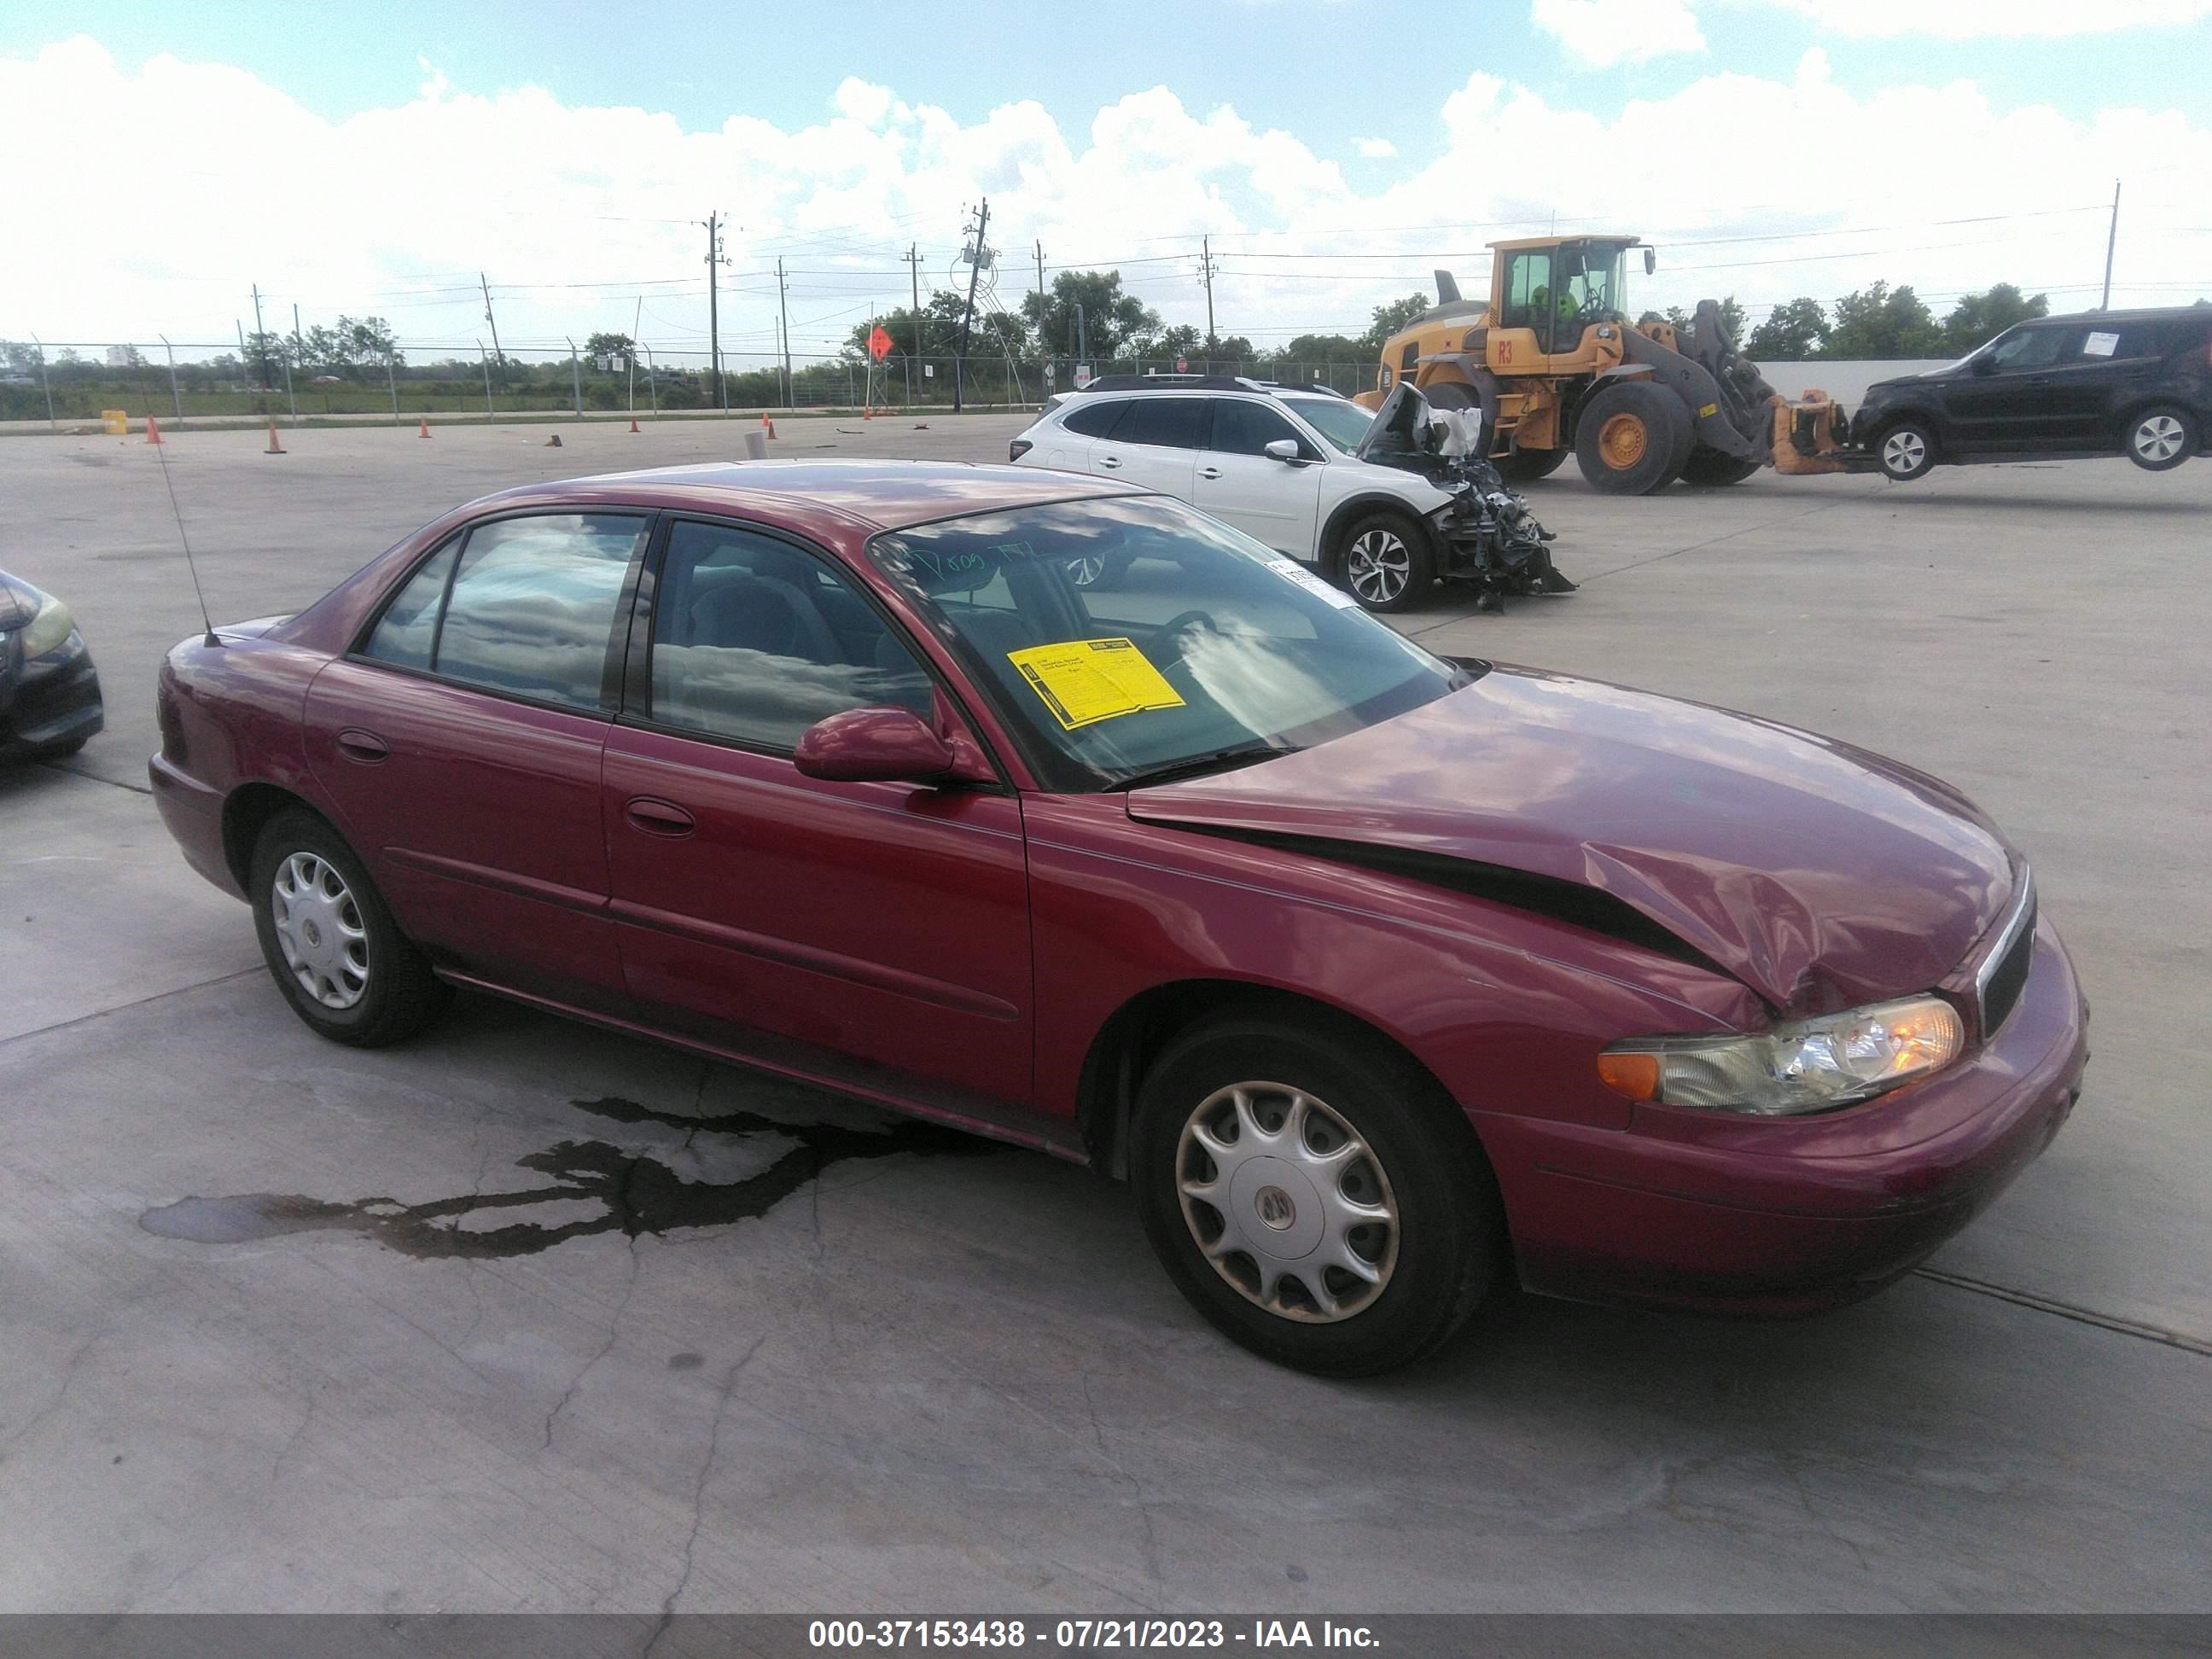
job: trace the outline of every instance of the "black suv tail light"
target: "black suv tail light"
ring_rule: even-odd
[[[1034,447],[1031,441],[1025,439],[1017,438],[1009,442],[1009,462],[1016,462]]]

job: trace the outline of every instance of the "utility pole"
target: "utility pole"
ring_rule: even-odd
[[[720,238],[720,223],[717,210],[703,224],[708,232],[708,247],[706,260],[709,282],[710,318],[710,361],[716,385],[718,407],[727,412],[726,385],[721,369],[719,349],[718,289],[717,270],[723,262]]]
[[[502,386],[507,384],[507,374],[504,358],[498,337],[488,282],[484,273],[480,270],[480,282],[486,306],[485,316],[492,335],[492,354],[501,357],[500,380]]]
[[[1208,321],[1206,337],[1209,360],[1217,343],[1213,302],[1213,283],[1215,267],[1210,255],[1210,237],[1202,237],[1202,250],[1200,271],[1206,288]]]
[[[304,362],[304,352],[299,307],[295,301],[293,306],[295,316],[295,356]]]
[[[924,351],[922,313],[919,301],[918,277],[920,258],[917,245],[910,242],[908,252],[900,258],[910,265],[910,283],[915,333],[914,357],[920,357]]]
[[[777,278],[779,285],[780,331],[782,353],[786,407],[794,407],[787,313],[787,291],[782,258],[777,260]]]
[[[2114,254],[2117,235],[2117,224],[2120,195],[2120,181],[2116,179],[2112,210],[2102,296],[2100,310],[2109,310]]]
[[[960,337],[956,355],[953,407],[954,412],[960,412],[963,405],[963,384],[965,356],[970,337],[975,300],[980,273],[986,253],[985,235],[988,228],[988,205],[986,197],[981,203],[974,243],[969,250],[971,268],[970,284],[963,315]]]
[[[260,351],[261,385],[265,391],[269,388],[267,338],[264,329],[258,284],[252,286],[252,295],[257,322],[256,343]]]

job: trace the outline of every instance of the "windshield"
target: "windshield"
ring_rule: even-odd
[[[1319,397],[1287,398],[1282,400],[1338,449],[1347,454],[1355,454],[1372,421],[1372,413],[1346,399]]]
[[[1300,565],[1173,501],[1141,495],[1065,502],[941,521],[876,538],[868,550],[994,702],[1046,787],[1081,792],[1121,787],[1169,769],[1231,765],[1326,742],[1434,700],[1465,681],[1465,672],[1419,648]]]

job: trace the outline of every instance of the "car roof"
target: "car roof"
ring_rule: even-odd
[[[600,506],[612,502],[668,509],[762,514],[796,520],[827,513],[870,530],[895,530],[943,518],[1066,500],[1119,496],[1146,492],[1131,483],[1032,468],[948,461],[823,459],[820,459],[705,462],[590,476],[520,487],[471,505],[479,508],[493,502],[557,504],[565,498]]]
[[[2094,323],[2103,321],[2152,321],[2194,320],[2212,322],[2212,306],[2199,304],[2194,306],[2097,310],[2022,319],[2023,323],[2032,325]]]

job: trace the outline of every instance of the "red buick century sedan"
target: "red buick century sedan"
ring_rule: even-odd
[[[1168,498],[1061,473],[928,463],[714,465],[575,480],[492,495],[431,524],[299,615],[224,629],[178,646],[161,675],[154,788],[192,866],[250,904],[275,982],[302,1020],[333,1041],[373,1046],[416,1034],[461,985],[813,1083],[1086,1163],[1131,1182],[1150,1241],[1181,1291],[1229,1336],[1279,1362],[1340,1376],[1401,1364],[1444,1341],[1504,1273],[1551,1294],[1741,1312],[1802,1313],[1864,1296],[1923,1260],[2039,1152],[2074,1103],[2085,1060],[2086,1006],[2022,859],[1955,789],[1891,760],[1769,721],[1583,679],[1429,654],[1316,574]],[[1069,567],[1105,554],[1131,565],[1120,587],[1079,586]]]

